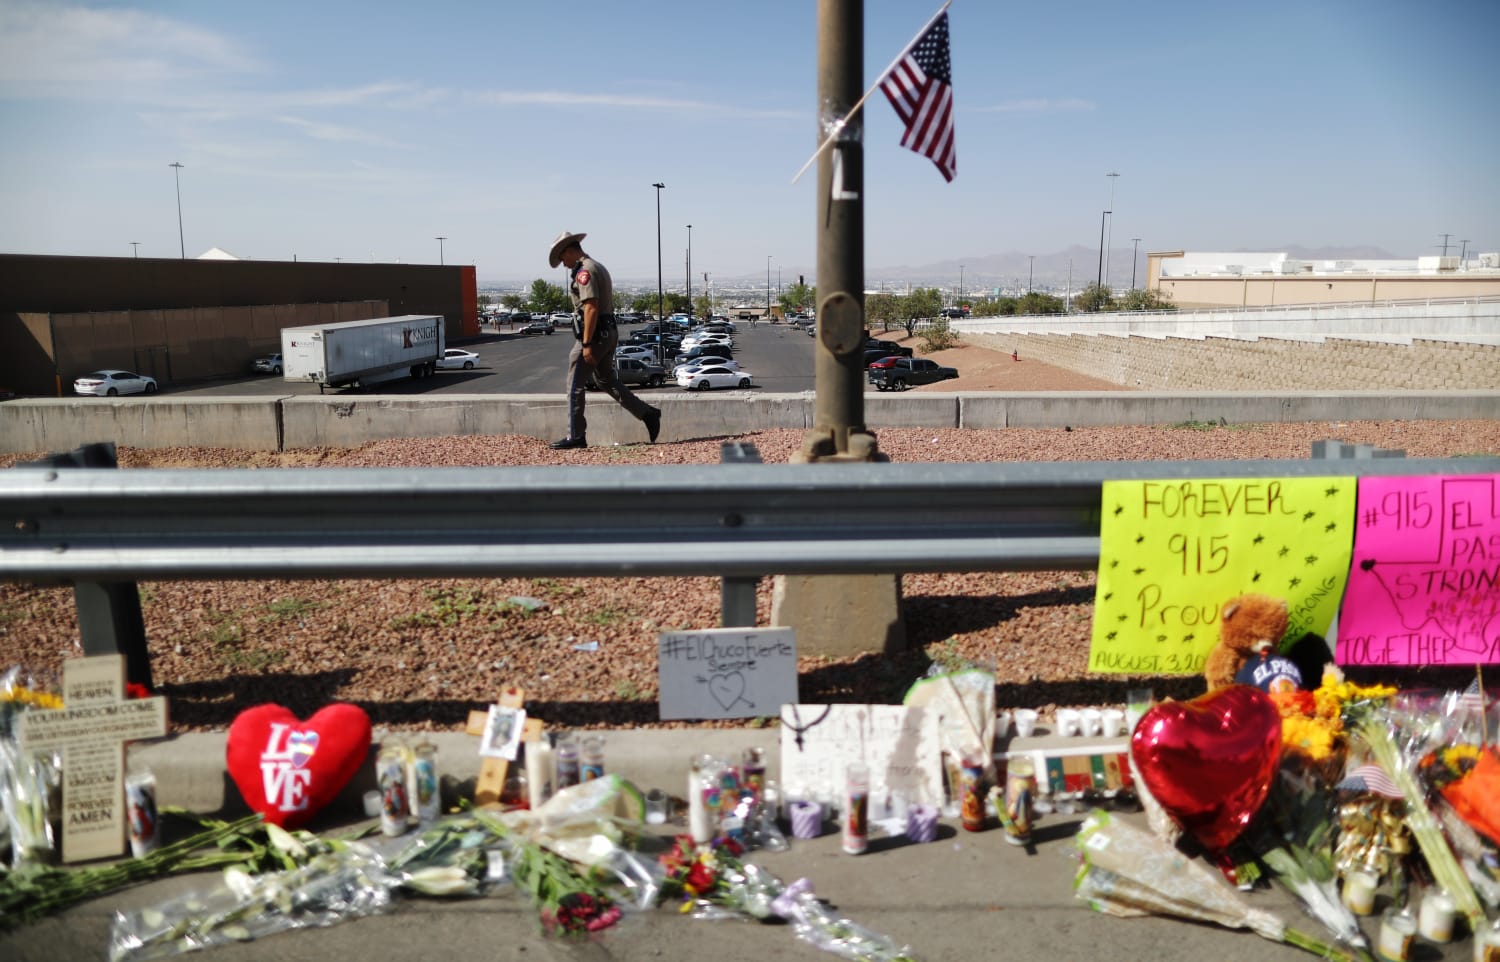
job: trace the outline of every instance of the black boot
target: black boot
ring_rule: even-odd
[[[582,438],[575,438],[569,437],[555,441],[550,444],[551,448],[556,450],[581,449],[587,447],[586,440]]]

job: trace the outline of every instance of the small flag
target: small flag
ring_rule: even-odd
[[[1338,790],[1358,792],[1366,791],[1392,798],[1400,798],[1404,796],[1399,788],[1380,766],[1375,764],[1365,764],[1349,771],[1345,779],[1336,786]]]
[[[956,149],[954,139],[953,102],[948,17],[944,11],[880,80],[880,86],[905,126],[902,145],[931,159],[949,183],[956,174]]]
[[[1487,707],[1485,694],[1476,677],[1458,698],[1456,707],[1461,710],[1484,713]]]

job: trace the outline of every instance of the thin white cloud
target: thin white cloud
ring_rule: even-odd
[[[625,109],[707,112],[723,115],[752,116],[774,118],[795,118],[803,116],[799,111],[749,108],[695,100],[633,95],[582,93],[563,91],[532,91],[494,90],[477,92],[473,95],[479,102],[502,106],[534,106],[601,107]]]
[[[261,71],[262,65],[228,37],[165,17],[130,9],[97,9],[22,0],[0,2],[0,96],[118,97],[133,92],[148,96],[151,90],[212,75]]]
[[[1002,102],[994,105],[971,107],[960,107],[967,112],[1024,113],[1039,114],[1091,111],[1096,109],[1096,104],[1089,100],[1078,98],[1032,98]]]
[[[298,129],[312,139],[340,143],[360,143],[372,145],[410,149],[410,145],[399,143],[383,136],[343,125],[321,123],[298,117],[283,115],[274,118],[277,122]]]

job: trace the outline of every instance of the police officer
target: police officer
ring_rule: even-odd
[[[613,360],[619,339],[613,311],[612,279],[606,269],[581,249],[580,242],[587,234],[563,231],[554,241],[549,252],[549,264],[554,269],[562,262],[570,272],[569,292],[574,308],[574,332],[577,342],[570,353],[567,390],[569,401],[569,434],[550,445],[555,449],[586,448],[585,386],[591,376],[599,386],[646,426],[652,444],[659,434],[661,410],[644,403],[616,379]]]

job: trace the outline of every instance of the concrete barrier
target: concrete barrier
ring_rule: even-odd
[[[235,398],[185,399],[133,397],[129,398],[69,398],[13,399],[0,404],[0,453],[60,452],[91,442],[108,442],[142,448],[178,446],[217,447],[253,450],[280,450],[280,398]]]
[[[273,451],[315,447],[350,447],[381,439],[478,435],[519,435],[551,440],[566,433],[567,413],[563,395],[452,395],[420,397],[374,395],[357,397],[50,399],[20,399],[0,403],[0,453],[64,451],[88,442],[105,441],[142,448],[201,446]],[[1257,392],[1102,392],[930,393],[865,396],[865,421],[873,429],[901,427],[991,429],[1010,427],[1046,428],[1223,421],[1236,424],[1304,421],[1493,419],[1500,416],[1500,391],[1410,391],[1406,392],[1315,392],[1268,394]],[[668,394],[649,397],[664,410],[660,442],[723,437],[770,429],[808,429],[814,424],[815,402],[811,393],[720,392],[713,394]],[[645,442],[645,428],[606,396],[593,395],[588,406],[588,439],[594,446]]]

